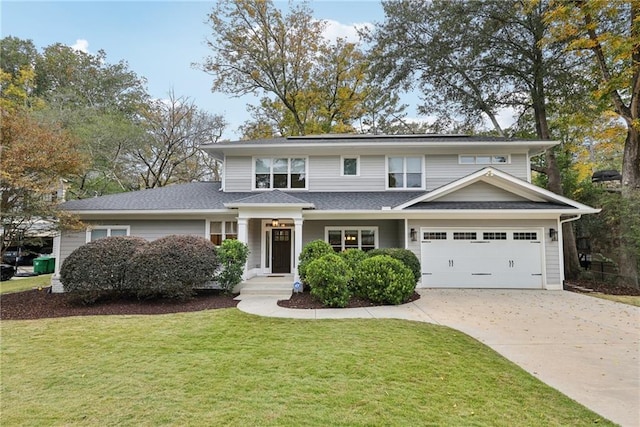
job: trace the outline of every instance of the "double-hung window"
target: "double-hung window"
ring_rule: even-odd
[[[480,165],[489,164],[505,164],[510,163],[510,156],[505,154],[496,154],[492,155],[459,155],[459,164],[482,164]]]
[[[225,239],[237,239],[237,221],[211,221],[210,224],[210,239],[213,244],[219,247]]]
[[[387,157],[387,168],[388,172],[387,185],[388,188],[410,189],[415,188],[424,188],[423,171],[423,158],[417,156],[415,157]]]
[[[93,226],[86,231],[86,242],[94,241],[102,238],[114,236],[128,236],[130,233],[130,226],[112,226],[106,225],[104,226]]]
[[[307,186],[306,180],[307,170],[307,162],[306,158],[256,158],[254,164],[254,189],[270,189],[274,188],[281,189],[305,189]]]

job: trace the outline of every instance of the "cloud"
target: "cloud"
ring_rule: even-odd
[[[88,53],[88,49],[89,43],[87,40],[83,39],[77,39],[75,43],[69,47],[73,48],[72,49],[86,53]]]
[[[334,20],[326,20],[326,26],[323,35],[327,40],[334,41],[339,38],[344,39],[349,42],[355,43],[359,42],[358,29],[367,28],[373,28],[373,24],[369,23],[355,23],[347,25]]]

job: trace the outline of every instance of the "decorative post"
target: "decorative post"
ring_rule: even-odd
[[[294,218],[294,227],[295,225],[294,234],[294,281],[299,281],[300,279],[298,272],[298,267],[299,257],[302,250],[302,232],[303,218]]]

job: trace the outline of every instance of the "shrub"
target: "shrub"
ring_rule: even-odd
[[[348,284],[351,275],[349,268],[344,260],[336,254],[330,253],[310,262],[306,271],[306,280],[311,289],[311,295],[318,300],[324,305],[330,307],[344,307],[349,303],[350,294]]]
[[[218,259],[220,263],[220,270],[216,276],[216,280],[225,292],[231,292],[235,286],[241,282],[245,264],[247,260],[249,252],[247,245],[237,240],[226,239],[217,250]]]
[[[306,284],[306,271],[309,264],[313,261],[327,254],[334,254],[333,248],[326,242],[322,240],[316,240],[308,243],[304,246],[299,257],[298,272],[301,280]]]
[[[354,279],[354,274],[359,267],[360,262],[368,258],[367,253],[359,249],[348,249],[339,253],[340,257],[345,261],[351,273],[351,278],[349,282],[349,287],[351,291],[354,295],[363,296],[360,291],[358,286]]]
[[[76,295],[79,299],[88,304],[94,302],[99,298],[111,294],[120,294],[127,293],[125,278],[130,268],[129,263],[132,257],[149,243],[143,238],[128,236],[114,236],[93,241],[81,246],[75,250],[66,258],[61,267],[60,278],[66,292]]]
[[[140,298],[149,298],[160,297],[185,299],[192,295],[196,288],[202,287],[208,282],[213,280],[219,265],[217,259],[215,246],[207,239],[198,236],[178,235],[170,235],[149,243],[145,250],[138,253],[131,259],[131,267],[127,276],[127,286]]]
[[[403,303],[413,294],[415,287],[414,277],[410,269],[398,260],[386,255],[377,255],[369,258],[361,262],[359,268],[355,274],[355,280],[359,287],[367,298],[376,303],[393,304],[395,305]]]
[[[382,249],[375,249],[368,252],[369,257],[381,255],[387,255],[402,262],[407,267],[410,269],[414,277],[415,283],[416,283],[420,280],[422,275],[420,262],[416,255],[411,251],[407,249],[395,248],[384,248]]]

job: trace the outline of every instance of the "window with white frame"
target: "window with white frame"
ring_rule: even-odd
[[[423,172],[423,158],[418,156],[414,157],[387,157],[387,169],[388,173],[387,186],[389,188],[398,188],[403,189],[422,188],[424,187]]]
[[[364,251],[368,251],[378,247],[378,227],[325,227],[325,239],[337,253],[347,249],[360,249]]]
[[[130,233],[130,226],[115,226],[105,225],[103,226],[93,226],[87,229],[86,234],[86,242],[94,241],[102,238],[116,236],[128,236]]]
[[[342,167],[341,174],[344,176],[359,176],[359,156],[342,156]]]
[[[281,189],[305,189],[307,185],[306,181],[307,169],[307,162],[306,158],[255,158],[254,163],[254,189],[270,189],[274,188]]]
[[[493,154],[495,155],[459,155],[459,164],[506,164],[510,162],[509,155]]]
[[[210,224],[210,239],[213,244],[219,247],[225,239],[237,239],[237,221],[211,221]]]

